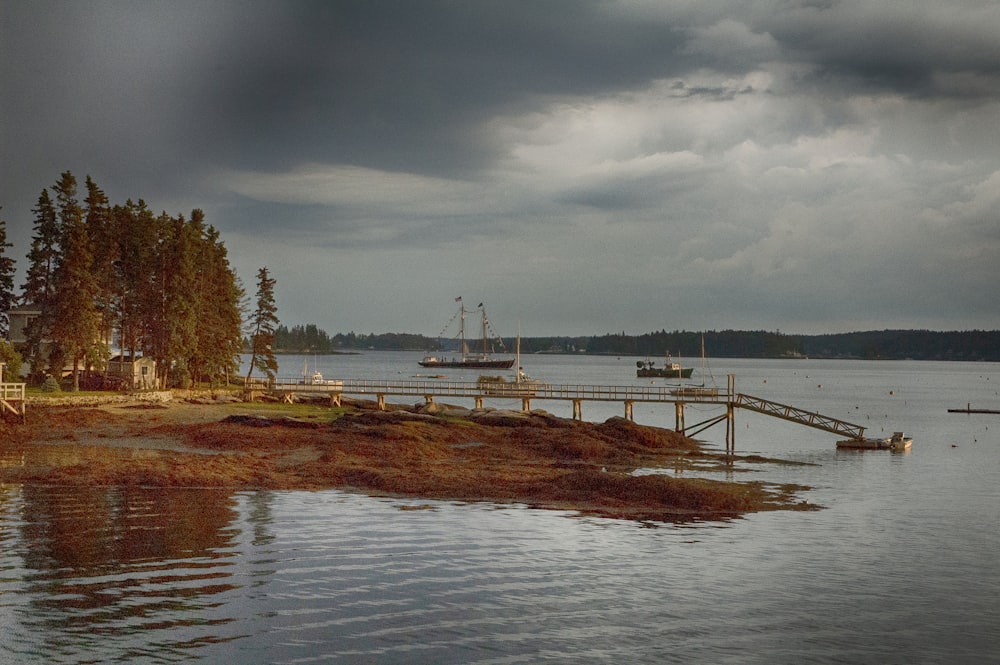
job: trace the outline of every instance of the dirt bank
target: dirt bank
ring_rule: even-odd
[[[641,426],[617,417],[603,423],[586,423],[557,418],[545,413],[489,412],[440,417],[403,410],[384,412],[349,407],[341,410],[302,406],[173,403],[32,407],[28,424],[0,423],[0,483],[24,483],[300,489],[336,488],[371,494],[453,500],[521,503],[542,508],[572,509],[584,514],[655,521],[728,518],[760,510],[813,508],[795,495],[804,488],[684,477],[694,471],[734,469],[722,456],[704,451],[697,442],[668,430]],[[654,469],[659,473],[632,475],[636,469]]]

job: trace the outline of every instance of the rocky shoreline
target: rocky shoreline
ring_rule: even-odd
[[[354,402],[337,409],[306,405],[247,404],[208,396],[187,395],[185,399],[127,401],[99,404],[32,404],[27,424],[0,423],[0,482],[75,485],[190,487],[223,487],[235,490],[272,489],[303,490],[337,489],[381,496],[415,497],[431,500],[485,501],[573,511],[580,514],[654,522],[729,519],[756,511],[816,509],[798,496],[804,487],[710,479],[713,471],[730,472],[766,460],[728,457],[705,450],[698,442],[666,429],[638,425],[618,417],[598,424],[559,418],[542,411],[471,410],[441,405],[430,408],[395,406],[389,411],[377,411],[367,402]]]

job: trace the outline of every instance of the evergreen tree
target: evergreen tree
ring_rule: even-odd
[[[152,273],[147,297],[143,297],[143,333],[146,339],[144,349],[157,363],[158,373],[165,388],[169,386],[170,372],[174,371],[173,382],[181,387],[188,387],[191,381],[186,361],[196,345],[196,303],[193,229],[187,224],[182,216],[174,218],[164,212],[156,218],[156,261],[151,265]]]
[[[61,251],[58,256],[54,273],[54,287],[51,301],[41,316],[58,352],[50,358],[50,370],[55,376],[60,373],[65,361],[72,361],[73,391],[79,390],[80,369],[102,361],[104,354],[99,343],[99,317],[95,301],[99,289],[93,273],[93,255],[82,209],[76,198],[76,180],[68,170],[53,188],[56,195],[59,214]]]
[[[43,189],[34,210],[34,231],[31,247],[27,255],[28,264],[25,282],[22,286],[21,305],[36,307],[44,314],[48,309],[54,288],[54,274],[56,261],[60,251],[59,236],[59,225],[56,210],[47,189]],[[39,316],[29,322],[25,329],[26,341],[20,351],[29,364],[31,373],[35,378],[40,377],[48,360],[47,354],[42,354],[42,340],[46,339],[48,334],[45,316]]]
[[[92,250],[93,266],[92,270],[97,289],[95,304],[99,319],[100,338],[106,348],[110,348],[116,302],[119,291],[115,288],[114,273],[114,266],[118,258],[118,249],[113,224],[111,207],[105,194],[88,175],[86,179],[87,198],[85,199],[86,215],[85,219],[87,232]]]
[[[239,355],[242,349],[242,319],[240,307],[243,291],[228,261],[226,249],[220,240],[218,231],[210,226],[203,231],[198,251],[197,263],[199,267],[198,286],[198,343],[187,363],[193,379],[199,381],[209,380],[213,386],[228,382],[229,378],[239,368]],[[195,209],[192,213],[192,222],[200,228],[204,219],[204,212]]]
[[[59,225],[55,208],[47,189],[43,189],[36,205],[32,211],[35,215],[34,224],[34,233],[30,250],[27,256],[28,262],[26,280],[22,288],[21,304],[42,307],[50,300],[53,287],[53,276],[56,260],[59,253]]]
[[[15,302],[14,284],[15,262],[13,258],[6,256],[6,250],[14,246],[7,241],[6,221],[0,218],[0,337],[7,337],[9,330],[8,312],[13,306]]]
[[[273,349],[276,329],[279,322],[276,314],[277,310],[275,303],[274,293],[275,279],[271,278],[266,267],[261,267],[257,274],[256,306],[251,316],[250,323],[251,358],[246,378],[248,382],[254,369],[258,369],[266,375],[270,381],[274,380],[278,368],[278,364]]]
[[[197,264],[197,252],[201,237],[200,223],[187,222],[182,215],[172,220],[168,243],[162,250],[169,258],[171,265],[166,294],[167,356],[168,363],[174,370],[174,386],[182,388],[190,388],[191,376],[188,360],[196,351],[198,346],[199,268]]]
[[[156,218],[142,199],[135,203],[130,199],[122,206],[115,206],[112,211],[112,223],[117,244],[117,261],[113,263],[113,287],[117,292],[116,303],[117,323],[120,347],[125,355],[134,358],[138,352],[149,349],[145,323],[145,317],[150,309],[147,305],[153,298],[153,272],[157,248]]]

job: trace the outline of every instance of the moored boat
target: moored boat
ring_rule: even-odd
[[[507,380],[504,376],[494,375],[481,375],[477,381],[485,395],[496,397],[518,397],[535,395],[542,382],[527,376],[523,371],[518,370],[518,377],[514,380]]]
[[[891,437],[873,438],[865,438],[841,440],[836,443],[836,448],[841,449],[878,450],[906,451],[910,449],[912,445],[912,437],[907,436],[902,432],[894,432]]]
[[[640,361],[636,362],[637,369],[636,373],[637,377],[642,378],[658,377],[667,378],[690,378],[693,372],[693,368],[685,368],[679,363],[672,361],[668,352],[663,367],[657,367],[655,361],[650,360]]]
[[[300,384],[316,386],[325,386],[330,387],[343,386],[343,380],[324,379],[323,375],[318,371],[314,371],[310,376],[305,376],[300,380]]]
[[[418,362],[419,366],[431,368],[488,369],[508,369],[514,366],[515,359],[491,356],[489,341],[487,334],[489,324],[482,302],[477,309],[481,310],[482,333],[482,346],[480,351],[474,353],[470,352],[465,336],[465,316],[467,311],[459,297],[460,309],[456,315],[460,321],[459,333],[460,345],[460,356],[448,358],[444,356],[428,355]],[[499,340],[502,349],[503,341]]]
[[[719,391],[717,387],[709,387],[705,385],[706,371],[706,362],[704,336],[702,334],[701,343],[701,377],[702,383],[699,385],[684,385],[670,390],[670,395],[681,397],[702,397],[706,398],[713,397],[718,397]]]
[[[519,323],[516,352],[517,368],[513,381],[501,375],[480,375],[478,383],[486,395],[497,397],[517,397],[532,396],[537,394],[538,388],[542,386],[542,382],[525,374],[520,364],[520,325]]]

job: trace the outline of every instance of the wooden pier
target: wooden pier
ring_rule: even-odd
[[[347,379],[315,384],[297,380],[281,379],[270,382],[252,378],[244,390],[249,400],[268,392],[289,403],[301,395],[321,395],[329,398],[331,406],[340,406],[342,395],[373,396],[379,409],[384,410],[387,396],[419,396],[428,404],[439,398],[455,397],[472,399],[476,408],[482,408],[486,399],[520,399],[522,411],[530,411],[532,400],[550,400],[571,402],[572,419],[581,420],[584,401],[618,402],[624,404],[624,418],[632,420],[634,403],[653,403],[674,404],[675,430],[684,435],[693,436],[717,424],[726,423],[726,452],[735,452],[734,412],[737,407],[854,439],[863,439],[865,427],[757,397],[735,392],[735,375],[729,375],[726,393],[716,394],[675,394],[675,389],[668,386],[571,385],[463,382],[438,380],[429,381],[361,379]],[[687,404],[716,405],[725,409],[723,413],[690,426],[685,423],[685,408]]]
[[[3,368],[6,363],[0,363],[0,414],[4,413],[8,411],[21,417],[22,422],[26,421],[25,393],[26,383],[7,383],[3,382]]]

